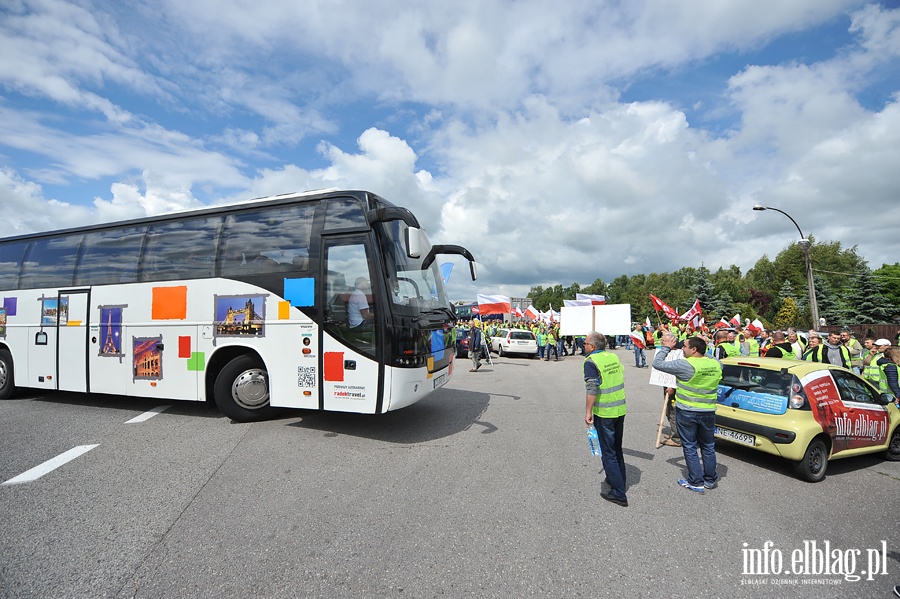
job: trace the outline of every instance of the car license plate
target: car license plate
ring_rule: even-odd
[[[434,387],[432,388],[436,389],[444,385],[447,379],[446,374],[446,373],[440,375],[434,379]]]
[[[713,434],[717,437],[729,440],[737,443],[746,445],[751,447],[755,446],[755,436],[721,427],[716,426]]]

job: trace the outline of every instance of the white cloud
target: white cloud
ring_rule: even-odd
[[[480,261],[480,288],[518,296],[533,285],[607,280],[622,273],[671,271],[686,265],[749,267],[763,251],[774,255],[795,237],[780,215],[752,213],[751,204],[760,202],[786,210],[820,240],[839,240],[876,264],[896,260],[897,180],[894,175],[900,159],[900,120],[895,81],[886,86],[888,100],[879,107],[859,100],[860,94],[898,71],[900,10],[889,10],[855,1],[613,2],[465,1],[431,6],[398,2],[290,3],[262,0],[253,3],[196,1],[98,6],[45,0],[17,4],[0,24],[0,139],[3,234],[58,227],[49,214],[64,207],[76,222],[120,219],[195,206],[212,199],[229,200],[326,187],[366,188],[414,211],[437,242],[467,245]],[[660,90],[657,101],[620,102],[621,88],[662,70],[687,71],[726,52],[754,52],[782,34],[799,31],[846,18],[856,43],[833,50],[827,60],[760,60],[708,84],[701,95],[721,111],[728,100],[735,125],[724,133],[705,131]],[[108,187],[87,206],[47,199],[39,183],[61,196],[69,184],[97,181]],[[458,296],[473,296],[475,288],[459,273],[450,281]],[[296,149],[302,144],[320,151],[310,159]],[[707,103],[689,100],[697,112]]]

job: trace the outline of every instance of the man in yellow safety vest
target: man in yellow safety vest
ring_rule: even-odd
[[[584,418],[586,425],[595,427],[598,434],[602,456],[602,461],[609,490],[601,493],[602,498],[623,507],[628,507],[626,492],[626,473],[622,446],[623,440],[624,419],[626,412],[624,381],[624,369],[617,355],[606,350],[607,346],[606,337],[597,331],[590,331],[585,341],[585,348],[588,353],[583,363],[583,372],[586,389],[586,409]]]
[[[722,367],[718,360],[705,356],[707,343],[698,337],[688,338],[683,347],[685,359],[666,361],[666,357],[676,344],[675,336],[668,334],[663,336],[662,347],[657,353],[652,365],[655,369],[674,375],[676,379],[676,423],[681,439],[683,452],[688,472],[687,478],[678,480],[678,485],[702,495],[707,489],[715,489],[718,481],[714,435],[718,385],[722,377]]]

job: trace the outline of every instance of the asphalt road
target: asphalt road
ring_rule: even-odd
[[[171,402],[163,412],[137,423],[126,422],[161,404],[118,397],[32,394],[0,403],[0,483],[76,447],[97,445],[64,465],[31,482],[0,485],[0,596],[21,598],[174,597],[888,597],[900,578],[900,529],[895,511],[900,491],[900,464],[867,457],[832,462],[826,480],[812,485],[795,478],[786,462],[719,442],[720,487],[701,496],[676,486],[684,465],[680,448],[653,448],[662,404],[659,388],[648,385],[650,370],[631,367],[630,352],[617,350],[625,366],[628,409],[624,431],[630,506],[626,509],[600,500],[601,462],[589,454],[583,422],[584,397],[580,357],[551,362],[501,357],[474,374],[462,359],[450,384],[417,405],[382,416],[291,412],[279,419],[259,424],[236,424],[203,405]],[[830,567],[852,575],[745,575],[745,561],[751,553],[785,569],[813,543],[820,552],[827,544]],[[878,557],[877,574],[851,580]]]

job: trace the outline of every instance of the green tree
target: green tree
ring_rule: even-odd
[[[721,317],[729,320],[735,313],[733,300],[728,292],[722,292],[715,297],[713,305],[711,308],[712,312],[717,318]]]
[[[755,289],[772,297],[777,293],[779,284],[778,280],[775,274],[775,266],[773,262],[769,260],[768,255],[763,255],[755,264],[752,268],[748,270],[744,278],[746,287]]]
[[[714,301],[716,295],[712,284],[710,281],[710,272],[706,267],[702,266],[697,270],[693,281],[693,285],[691,289],[695,299],[699,300],[701,307],[705,313],[711,313]]]
[[[839,303],[838,297],[823,278],[818,275],[814,275],[814,281],[816,292],[816,299],[820,318],[825,318],[827,325],[835,325],[842,324],[844,320],[844,313]],[[815,323],[814,328],[819,327]]]
[[[794,301],[791,297],[784,298],[784,300],[775,318],[774,326],[778,329],[784,329],[796,326],[799,318],[799,314]]]
[[[845,300],[848,308],[847,319],[851,324],[872,324],[889,323],[894,309],[887,302],[880,284],[867,267],[863,267],[858,270],[855,284],[851,286],[845,295]]]
[[[893,307],[892,319],[900,316],[900,263],[896,263],[892,265],[884,264],[878,269],[872,272],[884,292],[885,298],[889,305]]]
[[[719,268],[715,273],[711,275],[710,280],[717,294],[727,293],[735,302],[747,302],[750,298],[747,285],[743,278],[739,266],[733,265],[727,269]]]

